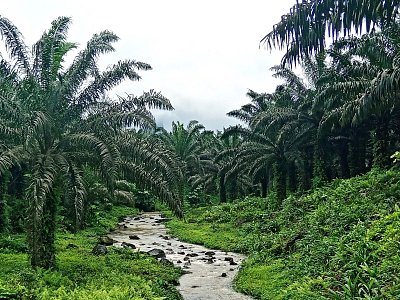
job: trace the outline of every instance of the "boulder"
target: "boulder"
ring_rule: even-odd
[[[140,238],[136,235],[129,235],[129,239],[134,240],[139,240]]]
[[[92,253],[92,254],[97,255],[106,255],[108,252],[108,250],[106,246],[101,244],[98,244],[93,248]]]
[[[125,248],[137,249],[136,248],[136,246],[134,244],[126,242],[122,242],[121,246]]]
[[[156,258],[165,258],[166,256],[165,252],[163,250],[154,248],[154,249],[151,250],[147,252],[150,256],[152,256]]]
[[[107,246],[109,246],[113,245],[114,241],[114,240],[107,236],[103,236],[99,238],[99,244]]]
[[[207,256],[211,256],[215,255],[215,252],[213,251],[206,251],[205,254]]]
[[[159,261],[161,264],[169,266],[173,266],[173,262],[172,262],[169,260],[165,258],[160,258]]]

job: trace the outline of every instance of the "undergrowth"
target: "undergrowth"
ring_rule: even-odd
[[[0,299],[55,299],[60,300],[75,299],[79,300],[128,299],[182,299],[175,287],[181,274],[179,269],[161,264],[151,257],[145,254],[141,254],[128,249],[108,247],[109,253],[104,256],[94,256],[91,251],[97,242],[100,235],[104,234],[114,227],[120,217],[137,213],[133,208],[115,207],[111,211],[98,217],[97,226],[85,230],[75,234],[70,233],[60,228],[57,234],[57,268],[53,270],[32,269],[29,264],[25,237],[21,235],[0,236]]]
[[[174,220],[168,223],[171,233],[182,239],[229,251],[237,251],[249,254],[235,282],[238,290],[254,296],[259,299],[400,299],[400,212],[399,208],[400,192],[400,171],[378,171],[374,170],[363,176],[345,180],[337,180],[326,186],[315,190],[304,196],[288,196],[279,212],[269,209],[269,203],[274,199],[250,198],[228,204],[190,209],[186,215],[186,222]]]

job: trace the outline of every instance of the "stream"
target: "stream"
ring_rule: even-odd
[[[177,288],[185,300],[247,300],[252,298],[234,291],[232,286],[232,282],[239,269],[241,263],[246,256],[235,253],[209,249],[202,246],[183,242],[168,235],[167,230],[163,223],[164,220],[159,213],[146,213],[136,217],[126,217],[123,222],[119,223],[119,228],[107,236],[115,241],[114,245],[134,248],[139,251],[146,252],[162,260],[166,259],[171,262],[176,266],[180,266],[184,271],[185,274],[181,277]]]

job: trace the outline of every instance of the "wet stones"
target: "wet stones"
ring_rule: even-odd
[[[114,240],[107,236],[103,236],[99,238],[99,244],[107,246],[109,246],[113,245],[114,241]]]
[[[92,254],[98,256],[102,255],[106,255],[108,252],[108,250],[106,246],[101,244],[97,244],[94,248],[93,247]]]
[[[215,254],[215,252],[213,251],[206,251],[205,254],[207,256],[214,256]]]
[[[221,275],[221,277],[227,277],[227,273],[223,272]]]
[[[169,260],[163,257],[159,259],[159,262],[164,265],[173,266],[173,262],[172,262]]]
[[[230,265],[237,265],[237,264],[232,257],[226,257],[225,256],[224,261],[228,261]]]
[[[140,238],[136,235],[129,235],[129,239],[134,240],[139,240]]]
[[[163,250],[154,248],[154,249],[151,250],[147,252],[150,256],[152,256],[156,258],[166,258],[166,255],[164,251]]]
[[[190,257],[195,257],[200,256],[196,253],[188,253],[187,256]]]
[[[136,246],[134,244],[126,242],[122,242],[121,246],[125,248],[137,249],[136,248]]]

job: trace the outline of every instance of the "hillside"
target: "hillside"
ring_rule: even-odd
[[[285,200],[281,210],[273,211],[267,206],[270,199],[254,198],[247,198],[243,201],[209,207],[194,208],[188,212],[186,222],[175,220],[168,223],[172,233],[183,239],[222,249],[239,251],[250,254],[236,280],[237,289],[261,299],[399,299],[400,293],[400,213],[399,205],[400,193],[400,171],[372,171],[366,175],[344,180],[337,180],[326,186],[299,197],[292,195]]]

